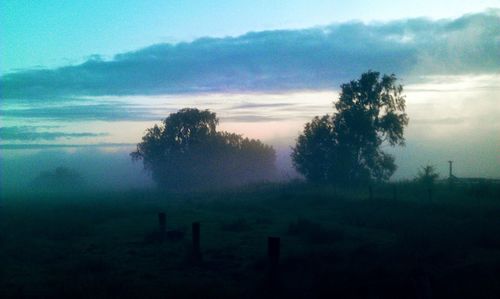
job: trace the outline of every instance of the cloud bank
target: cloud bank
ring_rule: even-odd
[[[40,131],[41,126],[37,127],[33,126],[11,126],[9,127],[0,127],[0,132],[1,140],[15,140],[24,141],[47,140],[54,140],[63,138],[67,139],[72,138],[76,138],[97,137],[106,136],[109,134],[103,133],[77,132],[70,132],[48,131]]]
[[[3,117],[7,118],[40,119],[63,121],[92,121],[96,120],[107,121],[132,120],[157,120],[160,118],[154,115],[151,108],[140,107],[137,105],[118,102],[88,103],[84,102],[81,104],[72,104],[61,106],[49,106],[21,108],[0,108]]]
[[[3,75],[0,80],[2,99],[33,99],[112,95],[147,95],[204,92],[276,92],[295,90],[320,90],[336,88],[342,82],[356,78],[369,68],[387,73],[395,73],[400,76],[442,74],[498,73],[500,69],[500,10],[491,10],[483,13],[468,15],[452,20],[409,19],[384,23],[369,23],[352,22],[300,30],[286,30],[255,32],[236,37],[218,38],[203,38],[187,43],[153,45],[137,51],[119,54],[109,61],[95,57],[79,65],[51,69],[22,71]]]

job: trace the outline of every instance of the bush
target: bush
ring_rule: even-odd
[[[58,167],[54,170],[41,172],[31,183],[32,188],[38,191],[77,191],[84,187],[84,180],[82,176],[75,170],[69,168],[63,167]]]

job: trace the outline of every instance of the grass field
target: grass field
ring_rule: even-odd
[[[243,298],[266,297],[301,298],[500,298],[500,189],[498,185],[458,186],[438,185],[429,199],[426,190],[415,184],[405,183],[374,186],[371,200],[367,189],[343,190],[297,183],[284,184],[265,184],[224,191],[182,194],[141,191],[65,195],[49,194],[44,195],[4,196],[0,214],[0,298]],[[267,250],[267,236],[281,237],[281,256],[276,280],[269,280]],[[201,222],[201,246],[203,257],[201,263],[191,260],[191,222]],[[167,228],[176,232],[175,239],[161,240],[158,235],[158,212],[166,212]]]

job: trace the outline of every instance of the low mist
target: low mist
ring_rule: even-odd
[[[144,170],[141,164],[132,162],[127,149],[121,148],[108,152],[95,148],[90,148],[35,150],[22,150],[20,154],[18,149],[14,151],[4,150],[1,157],[2,171],[2,191],[10,193],[29,191],[37,191],[32,188],[41,188],[39,185],[35,187],[34,182],[37,177],[44,172],[50,172],[60,167],[70,169],[78,173],[82,179],[79,188],[89,191],[107,191],[149,188],[153,187],[153,182]]]
[[[73,186],[76,191],[125,191],[133,189],[153,189],[157,187],[148,172],[144,170],[142,162],[131,160],[130,153],[134,148],[130,146],[104,149],[91,147],[75,148],[44,149],[36,150],[31,149],[21,150],[2,150],[0,158],[1,170],[0,174],[1,182],[1,188],[3,195],[37,191],[67,191],[73,189],[64,187],[54,189],[34,184],[36,178],[45,172],[52,172],[61,167],[74,171],[82,177],[81,185]],[[276,172],[273,176],[272,181],[281,181],[300,177],[293,168],[289,157],[290,149],[283,147],[276,150]]]

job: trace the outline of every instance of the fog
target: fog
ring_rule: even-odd
[[[278,180],[294,178],[298,176],[291,164],[290,151],[305,123],[315,116],[333,112],[332,103],[339,94],[333,91],[268,94],[202,94],[173,96],[88,98],[68,103],[13,103],[5,101],[1,107],[2,117],[0,158],[1,166],[1,187],[3,192],[25,190],[32,180],[43,171],[51,171],[58,167],[66,167],[78,171],[85,179],[87,188],[103,190],[119,190],[135,188],[150,188],[154,185],[148,173],[144,171],[141,162],[132,163],[129,154],[140,140],[146,129],[180,108],[195,107],[215,111],[220,119],[220,130],[241,134],[246,137],[259,139],[276,148]],[[434,165],[444,179],[448,173],[448,160],[455,161],[454,174],[460,177],[476,177],[499,178],[500,174],[498,149],[500,145],[499,97],[500,75],[485,75],[481,76],[440,76],[421,78],[418,83],[404,85],[410,123],[405,133],[406,147],[384,149],[395,155],[398,168],[392,180],[413,179],[422,165]]]
[[[150,188],[154,185],[148,173],[143,170],[142,163],[133,163],[129,156],[147,129],[179,109],[186,107],[209,109],[217,114],[220,120],[220,129],[252,138],[259,139],[275,148],[277,156],[278,181],[299,177],[291,165],[290,152],[305,123],[315,116],[334,112],[332,103],[338,98],[338,89],[314,90],[295,92],[198,93],[170,95],[99,96],[75,98],[64,100],[27,101],[3,99],[0,108],[0,171],[2,192],[25,190],[32,180],[43,171],[50,171],[60,167],[67,167],[76,170],[85,178],[87,189],[118,190],[137,188]],[[405,87],[404,91],[410,123],[405,132],[406,146],[399,148],[384,148],[390,153],[394,154],[398,168],[391,180],[413,179],[421,165],[433,165],[443,178],[447,176],[449,159],[454,161],[454,175],[461,177],[477,177],[500,178],[500,157],[497,152],[500,147],[500,105],[500,74],[469,74],[465,75],[409,76],[400,78]]]
[[[12,150],[3,150],[0,162],[2,166],[1,180],[3,192],[10,192],[32,191],[30,185],[39,174],[45,171],[52,171],[58,167],[65,167],[76,171],[83,177],[83,188],[89,190],[111,191],[118,190],[127,190],[141,188],[149,188],[153,186],[152,180],[143,169],[141,163],[132,163],[127,148],[116,148],[112,151],[89,147],[82,148],[36,149]]]
[[[414,3],[425,11],[423,18],[411,4],[399,12],[392,2],[356,1],[289,1],[276,4],[212,1],[203,8],[198,1],[163,1],[168,9],[158,9],[159,3],[135,1],[133,5],[112,1],[64,1],[39,1],[35,4],[0,5],[0,23],[7,19],[0,50],[0,294],[0,298],[459,298],[499,298],[500,240],[500,8],[478,12],[473,2],[458,9],[471,12],[452,19],[431,19],[455,14],[436,13],[436,3]],[[300,28],[297,17],[314,12],[331,24],[317,25],[322,19],[311,15],[306,28]],[[368,22],[363,11],[380,11],[381,20]],[[189,26],[198,35],[189,37],[183,26]],[[225,30],[210,30],[213,21]],[[286,18],[270,17],[273,9]],[[178,32],[180,39],[161,35]],[[326,6],[343,16],[337,19]],[[91,56],[77,57],[89,49]],[[161,39],[147,40],[153,33]],[[81,51],[70,50],[76,43]]]
[[[64,167],[72,169],[80,173],[84,180],[84,189],[91,191],[109,191],[156,188],[156,186],[148,172],[144,170],[141,161],[132,161],[129,154],[134,148],[133,144],[128,146],[100,147],[87,146],[83,147],[64,147],[48,149],[2,149],[0,157],[1,170],[0,175],[2,194],[29,191],[33,191],[30,185],[41,172],[52,171],[58,167]],[[424,165],[434,165],[442,178],[446,178],[448,174],[448,160],[454,159],[454,175],[461,177],[477,177],[498,178],[498,141],[494,135],[488,145],[480,138],[465,143],[458,140],[449,140],[437,144],[433,139],[407,140],[407,147],[394,149],[388,148],[388,152],[395,156],[398,168],[392,180],[406,180],[415,178],[419,169]],[[284,181],[301,177],[293,168],[290,157],[291,147],[280,143],[275,144],[277,175],[274,181]],[[477,153],[477,156],[469,153]]]
[[[83,177],[83,185],[77,187],[78,192],[82,189],[89,191],[124,191],[136,189],[146,189],[157,188],[150,175],[144,168],[141,161],[131,161],[130,152],[135,149],[133,145],[128,146],[105,147],[64,147],[48,149],[2,149],[0,157],[1,172],[0,173],[2,194],[7,194],[37,191],[57,191],[55,190],[34,190],[32,184],[36,177],[44,172],[53,171],[60,166],[77,172]],[[273,181],[282,181],[300,177],[293,168],[289,156],[290,150],[286,148],[280,148],[276,154],[277,175]]]

